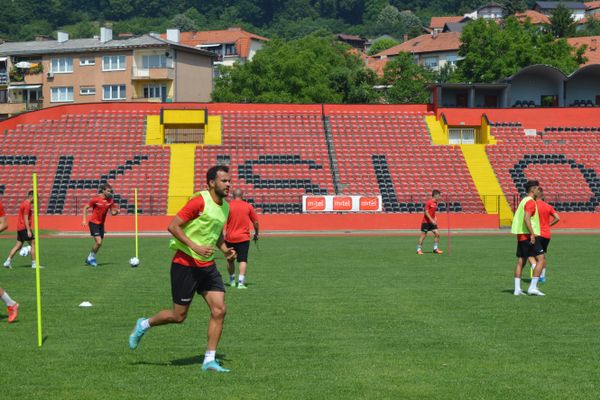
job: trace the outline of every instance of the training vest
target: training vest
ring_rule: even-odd
[[[526,196],[520,203],[515,213],[512,224],[511,229],[511,233],[516,234],[531,234],[526,225],[524,219],[524,211],[525,205],[529,200],[535,201],[532,197]],[[540,234],[540,226],[539,215],[536,203],[536,210],[535,214],[531,218],[531,224],[533,229],[533,233],[537,236],[541,235]]]
[[[196,218],[188,222],[182,226],[183,232],[194,242],[200,245],[209,245],[215,247],[228,217],[229,211],[229,206],[224,198],[222,206],[215,203],[208,191],[201,191],[191,196],[194,198],[200,195],[203,197],[205,204],[203,212]],[[208,257],[204,257],[198,254],[186,245],[176,238],[171,238],[169,247],[174,250],[179,250],[196,259],[207,262],[214,260],[215,253]]]

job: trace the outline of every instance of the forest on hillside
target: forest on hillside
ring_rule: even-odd
[[[427,25],[431,16],[460,15],[490,2],[485,0],[0,0],[0,39],[14,41],[32,40],[38,35],[53,36],[58,29],[68,32],[72,38],[97,36],[99,26],[111,26],[116,34],[125,33],[142,34],[150,31],[163,32],[168,28],[179,28],[183,30],[200,30],[221,29],[233,26],[241,26],[253,32],[274,38],[295,39],[321,29],[334,33],[347,33],[373,37],[386,33],[400,38],[405,34],[414,35],[419,33],[420,24]],[[500,3],[516,4],[520,7],[531,6],[532,0],[501,0]]]

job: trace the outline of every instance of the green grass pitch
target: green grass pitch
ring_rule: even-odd
[[[127,338],[136,319],[170,307],[169,265],[172,254],[167,246],[168,238],[140,238],[140,268],[129,268],[128,261],[133,255],[133,239],[107,236],[95,269],[83,265],[92,239],[42,239],[42,292],[44,345],[37,348],[35,275],[26,258],[16,257],[13,270],[0,269],[0,283],[21,306],[18,321],[9,325],[4,310],[0,310],[0,397],[10,399],[507,399],[600,399],[600,300],[598,286],[600,275],[597,259],[598,236],[586,235],[555,235],[550,246],[548,282],[541,285],[546,298],[512,296],[516,241],[512,235],[452,237],[452,254],[432,255],[430,237],[425,243],[423,256],[415,255],[416,231],[413,237],[267,237],[261,239],[259,252],[252,244],[248,277],[248,290],[227,289],[228,314],[218,352],[230,374],[204,373],[199,370],[206,341],[207,308],[200,297],[196,297],[185,324],[156,327],[147,333],[136,352],[128,349]],[[14,242],[12,238],[1,238],[0,255],[4,257]],[[93,308],[78,308],[82,301],[91,301]],[[224,261],[219,259],[220,271],[225,274]]]

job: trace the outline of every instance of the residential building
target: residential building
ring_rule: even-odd
[[[441,17],[432,17],[430,21],[429,28],[431,32],[438,33],[442,32],[446,24],[451,23],[460,23],[465,22],[465,17],[461,16],[443,16]]]
[[[588,17],[592,15],[600,13],[600,1],[592,1],[590,2],[584,2],[584,4],[586,8],[585,12]]]
[[[495,3],[490,3],[480,7],[471,13],[463,15],[465,18],[476,19],[488,19],[499,20],[503,18],[505,13],[505,8],[501,4]]]
[[[219,58],[214,65],[222,65],[231,66],[236,62],[243,63],[251,60],[256,53],[270,39],[245,31],[239,27],[231,27],[225,30],[200,31],[196,32],[182,32],[180,35],[180,44],[213,52],[217,54]],[[161,38],[165,39],[167,35],[163,34]]]
[[[217,56],[212,52],[183,45],[178,42],[179,31],[170,29],[167,40],[153,35],[144,35],[121,40],[112,40],[112,30],[102,27],[100,36],[89,39],[69,39],[68,34],[59,31],[57,40],[4,43],[0,45],[0,117],[6,117],[28,110],[68,103],[80,103],[114,101],[157,101],[198,102],[209,101],[212,89],[212,79],[213,61]]]
[[[533,10],[537,11],[549,17],[550,17],[553,11],[560,5],[562,5],[571,11],[573,19],[576,21],[578,21],[584,18],[586,13],[586,7],[584,3],[578,2],[573,2],[565,1],[567,2],[557,1],[539,1],[534,4]]]
[[[526,10],[521,13],[516,13],[515,16],[520,22],[524,22],[527,20],[529,20],[531,24],[539,26],[544,25],[550,25],[550,20],[548,16],[537,11],[533,10]]]
[[[342,34],[335,35],[338,40],[347,44],[351,46],[356,49],[364,52],[369,44],[368,40],[356,35]]]
[[[576,47],[586,45],[586,49],[584,55],[587,59],[586,63],[581,66],[585,66],[595,64],[600,64],[600,48],[598,47],[600,43],[600,36],[589,36],[585,37],[575,37],[566,39],[569,45]]]

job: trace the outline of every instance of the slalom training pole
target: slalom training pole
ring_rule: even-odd
[[[40,270],[41,260],[39,248],[39,240],[40,242],[39,234],[38,205],[37,175],[37,174],[33,172],[32,180],[33,178],[33,201],[34,211],[33,215],[34,231],[35,243],[36,265],[36,286],[37,308],[37,315],[38,347],[42,347],[43,338],[42,331],[42,319],[41,296],[41,291]]]
[[[138,252],[138,190],[136,187],[134,190],[134,210],[135,239],[135,257],[139,259]]]
[[[447,199],[446,203],[447,217],[447,254],[450,255],[451,249],[451,242],[450,217],[450,205]]]

